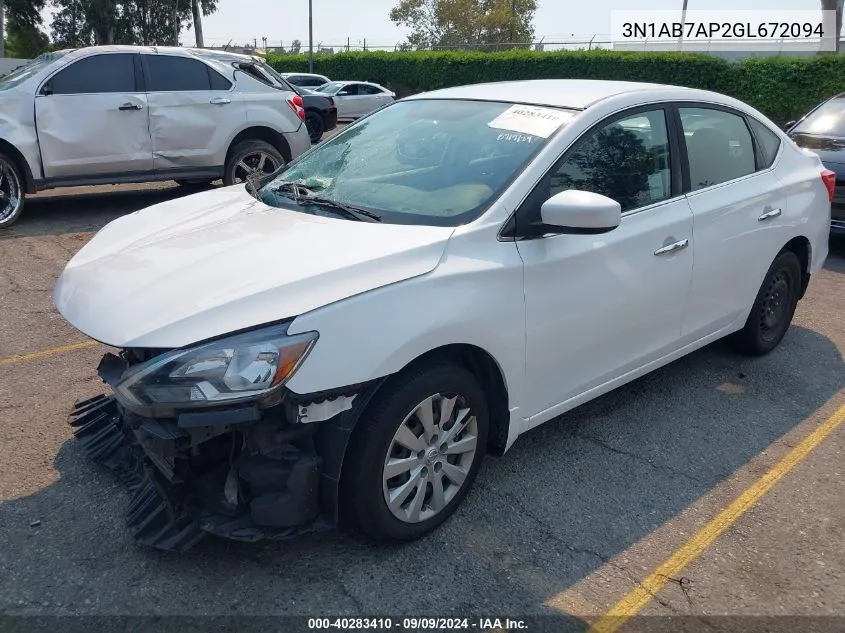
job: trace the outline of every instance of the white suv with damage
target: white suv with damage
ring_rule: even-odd
[[[44,54],[0,79],[0,228],[14,223],[23,212],[25,195],[55,187],[175,180],[181,184],[200,184],[222,178],[226,186],[242,182],[252,175],[270,174],[311,147],[300,95],[266,85],[234,65],[192,49],[155,47],[111,46],[58,51]]]

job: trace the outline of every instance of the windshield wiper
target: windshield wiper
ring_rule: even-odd
[[[284,182],[271,189],[275,193],[290,193],[294,199],[298,202],[302,199],[314,193],[314,191],[304,185],[292,182]]]
[[[342,203],[318,196],[308,196],[301,200],[300,204],[311,204],[316,206],[320,206],[341,212],[354,219],[363,221],[382,222],[382,216],[366,209]]]

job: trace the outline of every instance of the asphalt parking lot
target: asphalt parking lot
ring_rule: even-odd
[[[89,344],[52,309],[51,286],[67,260],[108,220],[183,193],[175,184],[44,193],[30,201],[24,218],[0,237],[0,615],[234,615],[535,617],[527,630],[612,629],[643,630],[663,621],[646,616],[682,616],[711,630],[753,630],[759,618],[740,622],[738,616],[842,616],[828,624],[845,626],[845,513],[842,490],[845,467],[845,425],[836,425],[845,410],[845,240],[833,241],[827,266],[813,281],[783,344],[770,356],[752,360],[736,356],[722,344],[713,345],[524,435],[504,458],[487,458],[472,493],[457,514],[432,536],[402,547],[381,547],[331,532],[290,541],[243,545],[208,539],[186,554],[167,554],[136,547],[123,528],[126,494],[112,478],[83,459],[64,420],[75,400],[102,392],[94,370],[104,349]],[[616,605],[634,605],[641,617],[617,622],[601,617]],[[737,497],[757,503],[738,507]],[[790,630],[811,630],[803,623]]]

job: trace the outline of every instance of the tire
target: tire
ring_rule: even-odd
[[[25,184],[20,170],[15,162],[5,154],[0,153],[0,229],[10,226],[19,219],[23,211],[25,200]]]
[[[277,149],[267,142],[259,140],[247,140],[239,143],[232,148],[225,166],[223,182],[226,187],[243,182],[253,174],[259,177],[270,174],[286,163],[283,156]],[[264,161],[259,173],[257,173],[263,156]],[[252,170],[252,172],[247,171],[247,167]]]
[[[341,526],[359,532],[376,541],[399,542],[416,539],[433,530],[451,515],[466,496],[476,476],[485,451],[489,425],[489,415],[484,391],[474,376],[464,368],[446,362],[439,362],[398,375],[384,385],[364,412],[347,449],[340,486],[341,500]],[[428,441],[415,409],[429,402],[432,412],[453,396],[455,400],[451,415],[444,428],[432,427],[438,438]],[[396,441],[400,428],[414,435],[402,435],[403,441],[414,444],[414,452]],[[388,479],[385,470],[389,460],[398,474]],[[391,511],[386,496],[403,499]],[[440,502],[435,499],[435,482],[440,479]],[[459,453],[449,454],[439,452],[447,445]],[[397,468],[397,460],[414,466]],[[433,413],[432,421],[438,423],[439,413]],[[453,477],[462,479],[462,484],[455,484]]]
[[[759,356],[769,353],[781,342],[790,325],[800,296],[802,284],[802,268],[798,258],[792,251],[782,251],[775,259],[765,277],[743,329],[735,334],[732,341],[735,348],[741,353],[752,356]]]
[[[324,133],[325,124],[320,114],[314,111],[307,111],[305,122],[312,144],[320,141]]]

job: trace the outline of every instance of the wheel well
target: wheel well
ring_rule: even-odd
[[[27,162],[19,150],[6,140],[0,139],[0,152],[8,155],[13,160],[23,176],[27,193],[35,193],[37,191],[32,173]]]
[[[498,364],[490,354],[481,348],[470,344],[450,344],[430,351],[417,358],[406,366],[402,371],[436,361],[447,361],[463,367],[472,373],[479,381],[487,397],[488,407],[490,415],[490,426],[488,438],[488,448],[498,454],[503,454],[507,442],[510,418],[508,393],[502,372]]]
[[[808,239],[802,236],[791,239],[784,247],[782,251],[789,251],[793,253],[798,257],[802,270],[802,284],[799,299],[804,297],[810,278],[811,245]]]
[[[291,161],[291,150],[284,136],[278,132],[268,127],[260,126],[254,126],[246,129],[237,134],[230,144],[226,158],[227,166],[233,150],[240,142],[248,140],[261,140],[267,142],[280,152],[286,163]]]

